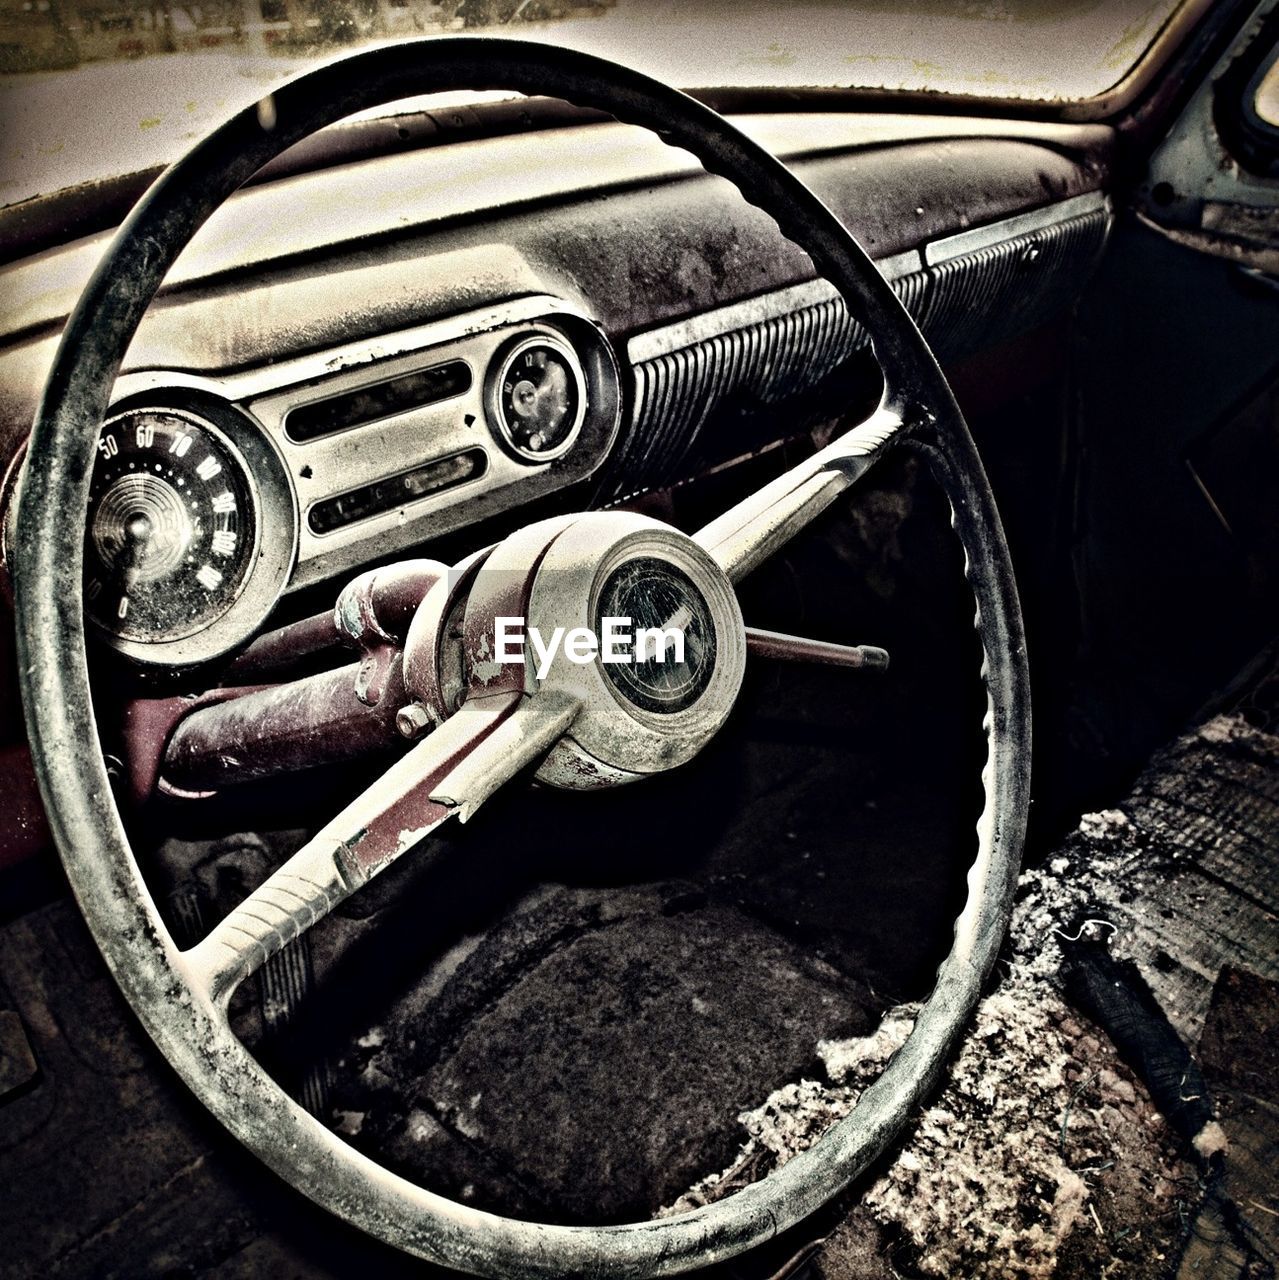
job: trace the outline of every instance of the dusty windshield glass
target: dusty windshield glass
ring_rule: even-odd
[[[169,161],[225,116],[263,96],[273,84],[351,48],[414,36],[465,32],[520,34],[613,57],[682,87],[850,87],[919,91],[1026,100],[1079,100],[1096,96],[1114,85],[1142,56],[1179,6],[1179,0],[802,0],[440,0],[213,0],[189,5],[172,0],[0,0],[0,126],[4,132],[0,204]]]

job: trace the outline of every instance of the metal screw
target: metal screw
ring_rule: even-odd
[[[396,711],[396,726],[399,733],[407,739],[415,739],[423,735],[431,725],[432,719],[428,712],[420,703],[412,702]]]

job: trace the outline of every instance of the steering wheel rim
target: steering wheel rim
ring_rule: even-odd
[[[796,1223],[836,1195],[881,1154],[936,1082],[994,963],[1010,913],[1026,819],[1029,785],[1029,693],[1020,613],[1003,532],[976,448],[934,357],[892,289],[834,214],[787,168],[708,108],[680,92],[598,57],[524,41],[450,36],[366,50],[303,75],[227,122],[161,176],[122,225],[66,325],[35,420],[21,487],[13,562],[19,668],[29,739],[46,812],[79,906],[122,991],[170,1063],[225,1127],[281,1175],[327,1209],[405,1251],[458,1269],[493,1276],[670,1275],[740,1253]],[[956,922],[954,942],[909,1039],[846,1119],[768,1178],[716,1203],[668,1219],[603,1227],[558,1226],[510,1219],[461,1205],[397,1177],[351,1147],[286,1096],[232,1034],[217,1005],[184,982],[180,954],[159,919],[129,846],[99,747],[91,702],[83,620],[82,522],[66,515],[86,510],[94,441],[130,340],[170,266],[208,216],[267,161],[312,132],[356,112],[424,93],[481,88],[551,95],[649,129],[728,180],[811,256],[870,334],[888,389],[949,498],[975,602],[987,703],[985,797],[965,906]]]

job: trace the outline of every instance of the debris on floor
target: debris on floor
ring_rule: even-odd
[[[1111,1272],[1128,1276],[1162,1275],[1181,1235],[1183,1217],[1198,1200],[1198,1175],[1138,1082],[1103,1038],[1069,1010],[1044,981],[1014,971],[980,1007],[973,1030],[955,1062],[946,1088],[922,1115],[908,1142],[863,1198],[863,1205],[893,1238],[915,1274],[940,1277],[976,1274],[1015,1277],[1051,1277],[1068,1239],[1081,1226],[1086,1234],[1075,1250],[1088,1266],[1075,1274],[1099,1274],[1111,1260],[1165,1265]],[[671,1208],[677,1212],[718,1198],[741,1185],[744,1169],[758,1176],[814,1143],[831,1123],[849,1113],[861,1091],[875,1079],[911,1026],[910,1009],[888,1016],[895,1034],[819,1046],[827,1079],[788,1085],[739,1119],[749,1135],[734,1166],[694,1188]]]
[[[1193,1105],[1195,1146],[1177,1135],[1105,1033],[1067,1002],[1060,974],[1070,944],[1107,945],[1116,966],[1133,965],[1185,1045],[1211,1049],[1223,1006],[1218,978],[1260,996],[1240,1015],[1259,1039],[1277,1020],[1272,1001],[1279,977],[1279,888],[1275,884],[1274,843],[1279,826],[1279,739],[1236,715],[1216,717],[1157,756],[1120,807],[1085,816],[1055,856],[1023,875],[1005,959],[940,1092],[875,1179],[857,1190],[861,1206],[848,1219],[893,1264],[887,1274],[1025,1278],[1273,1275],[1279,1193],[1257,1156],[1275,1149],[1278,1098],[1262,1077],[1272,1059],[1261,1055],[1246,1081],[1226,1079],[1228,1105],[1246,1114],[1217,1120]],[[815,1143],[830,1125],[847,1115],[910,1029],[913,1008],[901,1007],[872,1036],[819,1045],[824,1077],[790,1083],[738,1118],[745,1140],[732,1166],[700,1182],[665,1211],[676,1212],[721,1198]],[[1232,1181],[1231,1129],[1246,1136],[1247,1194]],[[835,1280],[843,1274],[817,1260],[812,1273]],[[1225,1246],[1205,1251],[1204,1239],[1214,1231]],[[1204,1269],[1186,1271],[1193,1253]]]

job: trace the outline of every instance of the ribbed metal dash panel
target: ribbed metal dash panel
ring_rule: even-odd
[[[1106,209],[1097,209],[1030,233],[1013,237],[931,267],[933,280],[920,327],[939,352],[947,355],[966,354],[1029,330],[1074,300],[1095,265],[1106,240],[1110,217]]]
[[[739,395],[764,405],[778,404],[817,385],[867,341],[864,329],[851,318],[842,299],[836,297],[763,320],[635,364],[631,426],[615,460],[615,476],[625,477],[628,487],[656,486],[672,478],[694,444],[703,425],[717,407]],[[924,297],[927,280],[921,271],[899,279],[893,287],[916,315]]]
[[[612,497],[663,485],[681,476],[694,459],[732,452],[732,441],[699,440],[717,410],[733,404],[760,407],[778,405],[816,386],[868,341],[832,287],[814,281],[643,334],[636,342],[630,420],[610,467]],[[946,359],[966,355],[1034,328],[1077,297],[1104,249],[1111,220],[1109,204],[1098,191],[934,242],[922,250],[923,271],[902,266],[893,286],[935,350]]]

